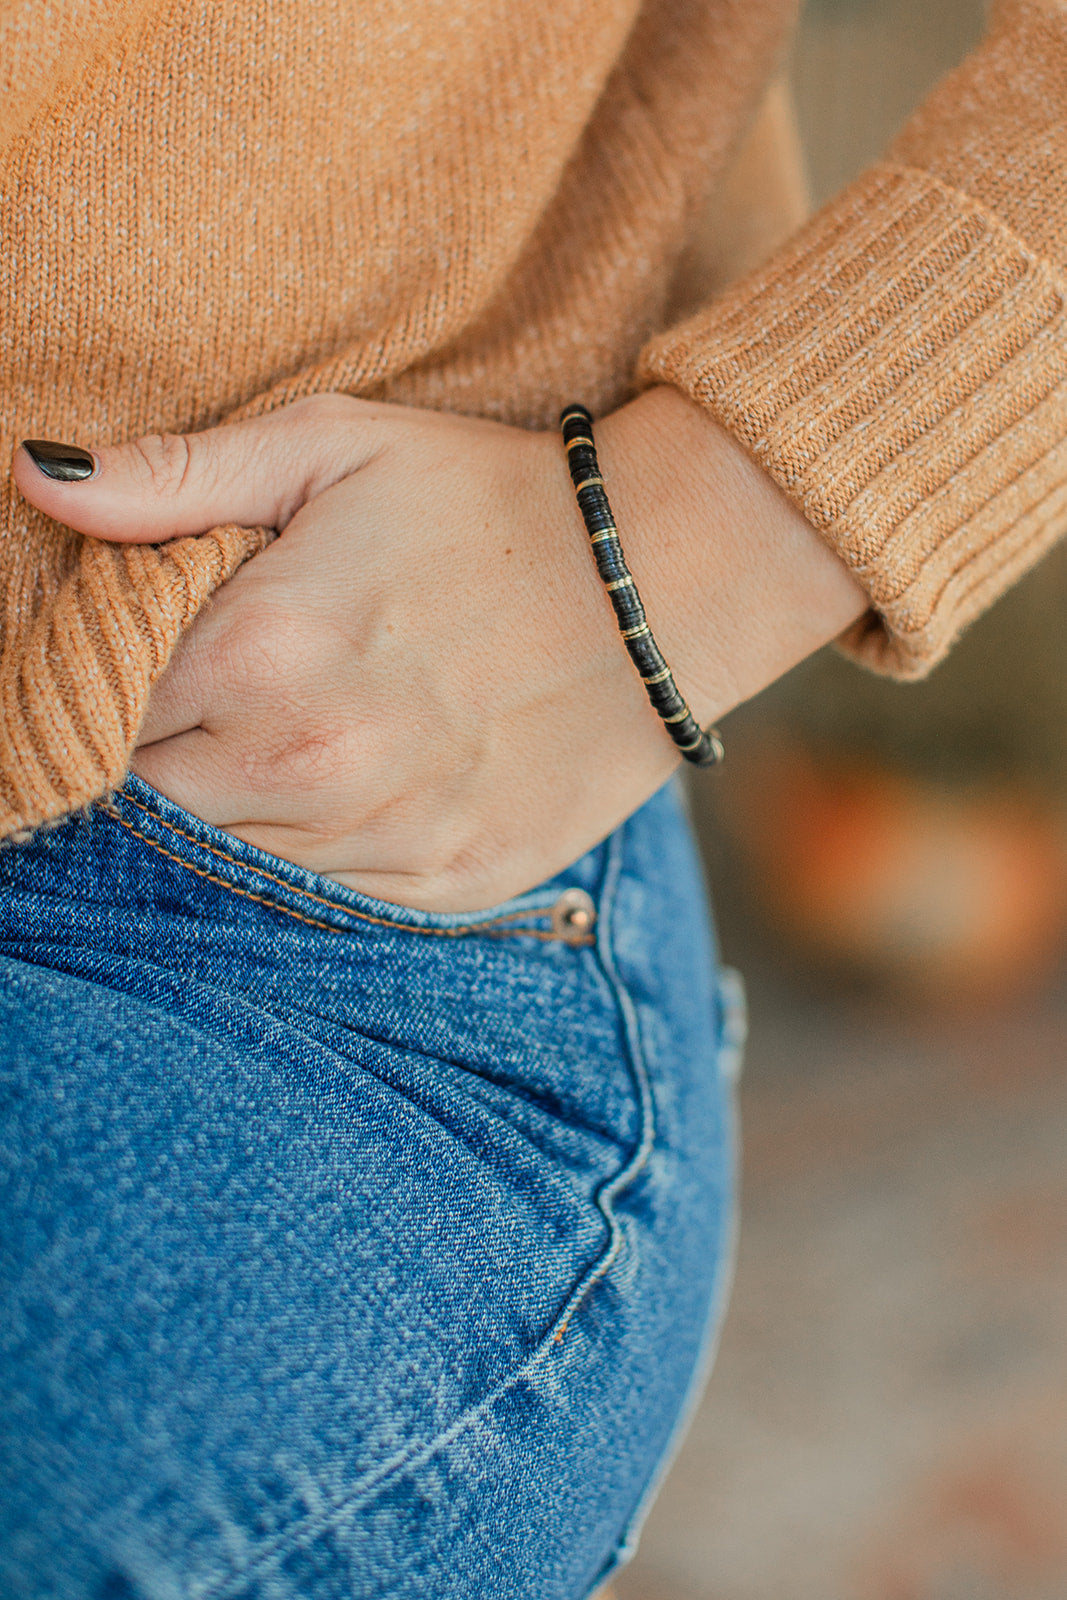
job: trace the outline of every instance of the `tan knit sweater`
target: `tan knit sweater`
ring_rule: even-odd
[[[1063,297],[1067,252],[1067,9],[1062,0],[1010,0],[997,8],[986,44],[939,89],[881,162],[752,275],[682,325],[667,326],[678,263],[734,156],[793,21],[785,0],[265,0],[51,0],[12,0],[0,10],[1,449],[29,433],[90,445],[150,431],[195,429],[329,388],[547,426],[566,397],[607,410],[645,381],[673,382],[705,406],[763,462],[860,578],[878,611],[852,642],[872,664],[902,674],[921,674],[960,630],[1055,539],[1067,521],[1067,350]],[[263,534],[229,527],[159,547],[111,547],[71,534],[25,506],[6,480],[0,487],[4,610],[0,689],[0,836],[64,814],[112,787],[122,776],[151,681],[206,597],[261,545]]]

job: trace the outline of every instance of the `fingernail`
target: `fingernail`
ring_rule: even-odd
[[[23,440],[23,446],[39,470],[50,479],[67,482],[82,481],[92,476],[96,468],[96,461],[92,454],[76,446],[45,440]]]

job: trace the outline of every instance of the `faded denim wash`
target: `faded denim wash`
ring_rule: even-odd
[[[696,860],[676,797],[667,790],[560,877],[482,917],[430,915],[377,903],[242,844],[132,781],[110,804],[0,853],[0,1060],[3,1066],[3,1537],[0,1594],[21,1600],[583,1600],[627,1553],[647,1495],[717,1326],[729,1266],[733,1180],[731,1082],[741,1034],[736,981],[716,969]],[[560,917],[573,888],[591,896],[597,921],[586,941]]]

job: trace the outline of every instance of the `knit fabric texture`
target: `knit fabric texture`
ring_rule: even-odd
[[[45,29],[31,0],[19,0],[0,19],[0,212],[3,226],[0,423],[8,452],[26,435],[92,445],[149,433],[194,430],[331,390],[551,427],[561,401],[577,396],[602,413],[653,381],[678,385],[747,446],[858,575],[874,608],[849,645],[876,668],[915,676],[1061,532],[1067,512],[1067,356],[1062,289],[1067,251],[1067,13],[1057,0],[1012,0],[995,11],[986,42],[928,101],[885,158],[762,266],[679,326],[666,325],[678,265],[739,145],[792,26],[792,0],[468,0],[254,1],[232,8],[197,0],[54,0]],[[0,486],[4,623],[0,669],[0,837],[64,816],[121,782],[153,680],[210,594],[263,545],[267,530],[228,527],[160,546],[111,546],[72,534],[25,505],[6,478]]]

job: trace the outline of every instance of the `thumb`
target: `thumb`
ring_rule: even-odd
[[[386,408],[342,395],[308,397],[267,416],[191,434],[152,435],[124,444],[85,451],[79,447],[38,440],[26,440],[14,454],[13,480],[26,499],[55,519],[80,532],[111,541],[151,543],[202,532],[224,523],[283,529],[298,509],[316,494],[366,465],[381,447],[380,423]]]

